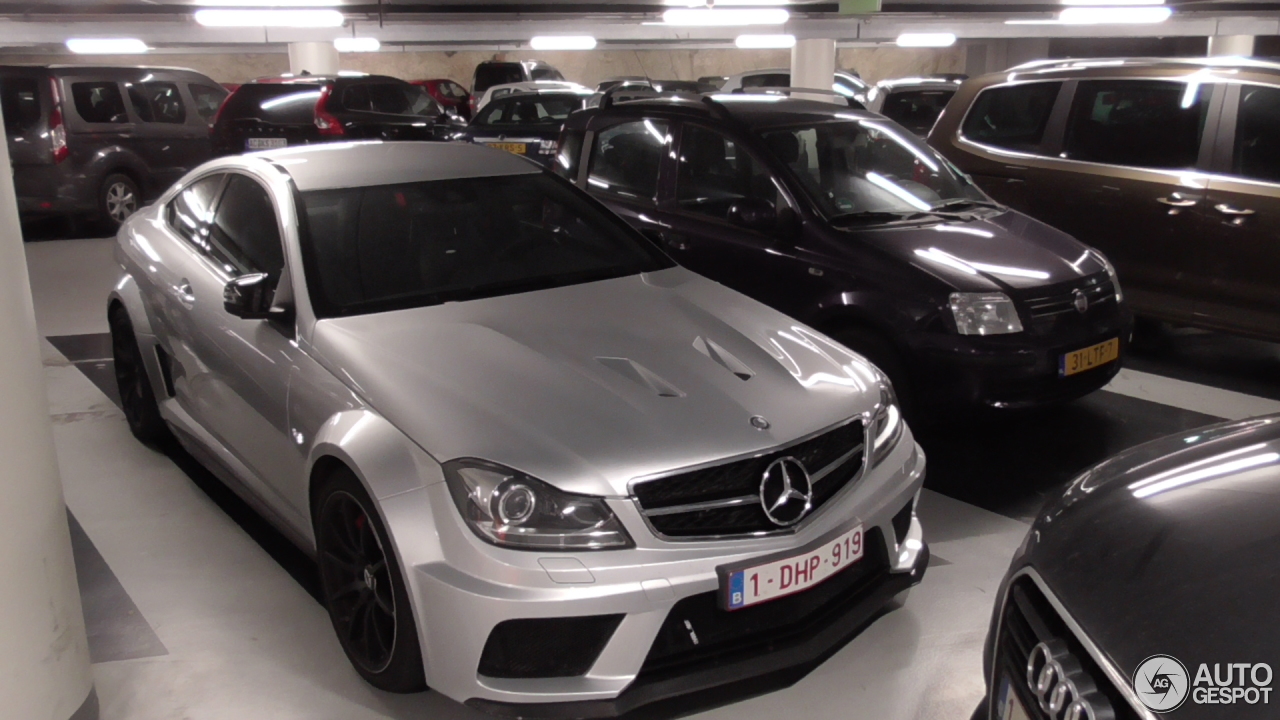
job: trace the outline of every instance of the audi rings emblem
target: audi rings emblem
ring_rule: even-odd
[[[1051,720],[1115,720],[1115,714],[1105,696],[1098,692],[1093,681],[1061,640],[1055,639],[1035,645],[1029,655],[1026,668],[1026,681],[1041,710]]]
[[[763,475],[759,491],[762,507],[769,520],[780,527],[788,527],[794,525],[806,516],[811,509],[813,492],[809,474],[803,465],[794,457],[788,456],[773,461],[766,469]]]

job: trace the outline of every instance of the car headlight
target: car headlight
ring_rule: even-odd
[[[622,524],[602,498],[564,492],[525,474],[497,464],[477,459],[460,459],[444,463],[443,470],[450,492],[465,521],[480,538],[499,546],[531,550],[591,550],[629,548],[634,545]]]
[[[1106,257],[1094,249],[1093,254],[1103,265],[1113,285],[1116,301],[1119,302],[1123,301],[1123,294],[1117,273],[1114,267]]]
[[[1007,334],[1021,332],[1023,328],[1014,303],[1008,296],[1002,293],[971,293],[957,292],[950,294],[949,305],[954,317],[958,332],[963,335],[984,335]]]
[[[881,397],[872,420],[870,436],[871,440],[871,455],[868,467],[875,467],[896,448],[903,435],[905,424],[896,396],[887,378],[882,378],[881,387]]]

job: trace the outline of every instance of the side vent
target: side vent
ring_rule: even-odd
[[[746,381],[754,377],[754,372],[739,360],[722,347],[712,341],[699,336],[695,338],[693,345],[697,350],[732,373],[741,380]]]
[[[163,384],[168,397],[175,397],[175,393],[172,369],[172,360],[165,350],[157,343],[155,346],[155,350],[162,377]]]
[[[661,397],[685,397],[684,393],[654,373],[633,360],[622,358],[596,357],[599,362],[632,381],[650,390]]]

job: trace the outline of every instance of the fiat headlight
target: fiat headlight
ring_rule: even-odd
[[[871,443],[871,455],[869,467],[875,467],[894,450],[903,436],[905,424],[896,396],[887,378],[882,378],[880,389],[881,398],[872,420],[870,433]]]
[[[564,492],[530,476],[497,464],[475,459],[461,459],[444,463],[443,470],[450,492],[465,521],[480,538],[499,546],[532,550],[591,550],[629,548],[634,545],[622,524],[602,498]]]
[[[957,292],[950,295],[949,304],[958,332],[963,335],[985,335],[1008,334],[1021,332],[1023,328],[1014,303],[1008,296],[1002,293],[971,293]]]
[[[1116,302],[1123,302],[1123,295],[1117,272],[1114,267],[1106,257],[1100,252],[1094,250],[1093,253],[1098,260],[1102,263],[1109,278],[1113,285]]]

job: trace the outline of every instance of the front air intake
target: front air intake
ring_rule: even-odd
[[[480,675],[495,678],[545,678],[582,676],[589,671],[625,616],[620,614],[594,616],[520,619],[504,621],[495,626],[485,644],[478,670]]]

